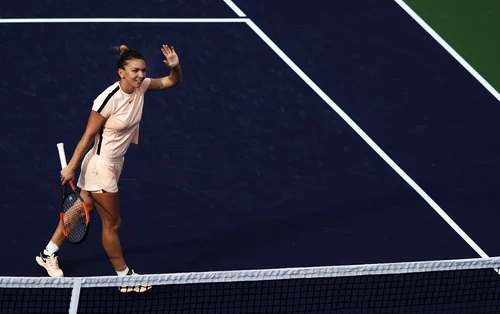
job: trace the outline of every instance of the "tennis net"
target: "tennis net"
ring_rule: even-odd
[[[495,313],[500,313],[500,257],[487,258],[377,264],[319,267],[180,273],[131,276],[78,277],[56,278],[34,277],[0,277],[0,313],[333,313]],[[119,287],[153,286],[150,290],[142,293],[121,293]]]

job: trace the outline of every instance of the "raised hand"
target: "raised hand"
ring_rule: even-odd
[[[179,59],[177,55],[173,46],[171,47],[170,47],[167,45],[163,45],[161,49],[162,52],[165,57],[164,63],[171,68],[176,67],[178,64],[179,66]]]

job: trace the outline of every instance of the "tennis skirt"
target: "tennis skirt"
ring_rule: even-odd
[[[95,150],[90,150],[85,156],[82,162],[80,175],[77,184],[80,189],[91,192],[102,193],[108,192],[109,193],[114,193],[118,192],[118,183],[123,167],[124,161],[124,157],[110,158],[105,157],[95,154]]]

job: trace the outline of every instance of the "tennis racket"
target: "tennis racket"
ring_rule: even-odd
[[[83,242],[88,234],[90,223],[90,217],[88,207],[77,191],[72,179],[63,185],[63,194],[60,215],[60,220],[63,233],[68,242],[75,244]],[[64,149],[64,143],[58,143],[57,145],[62,169],[67,166],[66,156]]]

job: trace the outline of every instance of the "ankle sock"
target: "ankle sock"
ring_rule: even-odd
[[[58,252],[59,248],[56,244],[51,241],[47,244],[47,245],[43,252],[46,255],[50,256]]]
[[[129,269],[127,266],[124,270],[120,271],[116,271],[117,275],[120,276],[126,276],[128,274],[129,270]]]

